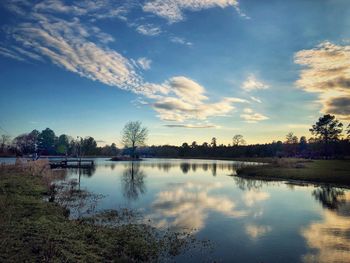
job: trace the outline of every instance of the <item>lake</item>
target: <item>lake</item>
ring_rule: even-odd
[[[209,262],[215,260],[221,262],[350,262],[350,191],[346,189],[308,185],[295,185],[284,182],[269,182],[244,179],[234,176],[238,163],[230,161],[166,159],[146,159],[140,162],[111,162],[98,157],[94,170],[67,169],[68,178],[80,180],[80,188],[104,195],[97,205],[97,210],[128,208],[138,210],[146,221],[161,229],[168,228],[178,231],[190,231],[199,239],[209,239],[213,247],[213,251],[205,253],[201,250],[194,249],[175,258],[177,262]]]

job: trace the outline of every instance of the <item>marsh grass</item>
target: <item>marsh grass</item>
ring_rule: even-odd
[[[350,186],[350,160],[315,160],[291,158],[267,158],[265,161],[266,165],[260,166],[248,166],[239,168],[237,171],[238,176],[270,180],[295,180],[319,183],[328,183],[337,184],[345,186]]]
[[[52,202],[47,201],[53,190],[52,187],[54,180],[65,174],[54,175],[54,172],[47,168],[47,163],[42,162],[26,164],[22,162],[12,166],[1,165],[0,170],[0,262],[153,262],[160,261],[196,247],[205,249],[210,246],[208,241],[198,241],[189,233],[177,233],[165,230],[161,231],[143,223],[134,223],[132,219],[136,215],[130,211],[105,211],[89,217],[82,217],[73,221],[67,218],[67,209],[72,209],[71,203],[78,203],[77,207],[81,209],[80,200],[87,200],[91,200],[91,195],[76,188],[76,183],[64,185],[63,195],[59,188],[54,189],[55,193]]]

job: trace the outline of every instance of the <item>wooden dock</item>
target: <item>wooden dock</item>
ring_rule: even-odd
[[[94,166],[94,160],[89,160],[71,159],[69,160],[53,160],[49,161],[51,169],[52,168],[90,168]]]

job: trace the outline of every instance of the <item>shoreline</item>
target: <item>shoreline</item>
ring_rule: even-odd
[[[243,175],[235,174],[237,175],[230,175],[250,180],[257,180],[271,182],[281,182],[287,184],[303,186],[307,186],[311,185],[318,186],[326,186],[331,187],[349,189],[350,191],[350,184],[329,183],[326,182],[316,181],[297,179],[285,178],[271,177],[255,176],[251,176]]]
[[[164,258],[172,259],[193,245],[201,247],[201,243],[188,234],[182,237],[176,232],[166,229],[162,232],[151,225],[144,224],[142,220],[136,221],[137,213],[131,210],[101,210],[87,217],[82,216],[74,219],[69,219],[70,211],[74,211],[74,201],[79,199],[84,205],[83,212],[88,210],[98,195],[78,189],[74,183],[68,184],[66,188],[59,188],[53,183],[56,179],[65,180],[65,174],[53,174],[46,161],[33,161],[27,167],[13,165],[1,167],[0,176],[0,201],[0,240],[0,262],[11,259],[17,262],[28,261],[41,261],[44,257],[48,262],[61,261],[73,262],[77,261],[85,262],[90,261],[99,262],[103,261],[120,262],[143,262],[158,261]],[[179,248],[173,254],[172,247]],[[70,207],[68,201],[73,201]]]
[[[274,160],[266,165],[249,166],[238,168],[236,172],[238,177],[246,178],[270,181],[281,181],[307,183],[321,185],[325,185],[344,188],[350,188],[350,162],[347,160],[319,160],[297,159],[291,159],[284,158],[280,159]]]

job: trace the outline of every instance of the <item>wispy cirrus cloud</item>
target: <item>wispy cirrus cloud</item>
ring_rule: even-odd
[[[163,126],[173,128],[187,128],[191,129],[214,128],[218,128],[218,126],[217,125],[207,124],[166,124]]]
[[[19,54],[18,54],[12,50],[4,47],[0,47],[0,55],[20,61],[25,61],[25,59]]]
[[[158,35],[162,32],[160,27],[152,24],[144,24],[136,27],[136,31],[141,34],[148,36],[154,36]]]
[[[149,70],[151,67],[151,62],[153,61],[145,57],[142,57],[138,59],[137,62],[140,67],[145,70]]]
[[[236,8],[237,11],[239,11],[238,6],[238,0],[190,0],[192,1],[184,0],[151,0],[146,2],[143,6],[143,10],[146,12],[150,12],[158,16],[162,17],[166,19],[171,23],[178,22],[184,19],[184,10],[195,11],[216,7],[225,8],[230,6]]]
[[[260,113],[255,112],[251,109],[249,108],[245,108],[240,116],[242,119],[249,123],[254,123],[265,120],[269,119],[270,118]]]
[[[269,88],[269,85],[268,85],[257,79],[255,75],[254,74],[250,74],[247,78],[242,84],[242,89],[249,92],[255,90],[264,90]]]
[[[150,105],[157,112],[160,119],[169,121],[182,122],[189,120],[205,120],[212,117],[225,116],[233,110],[235,103],[244,103],[248,102],[241,99],[227,97],[213,103],[206,94],[206,89],[192,79],[182,76],[172,77],[160,84],[147,82],[143,78],[140,69],[145,70],[150,68],[151,60],[144,57],[135,60],[124,56],[116,50],[110,48],[108,44],[114,41],[114,37],[105,32],[94,24],[95,19],[107,18],[106,13],[111,6],[112,0],[107,0],[95,3],[88,1],[73,1],[69,2],[46,0],[39,1],[34,4],[25,0],[6,1],[8,9],[16,13],[21,20],[14,25],[7,25],[5,32],[8,38],[12,40],[10,49],[5,43],[0,51],[0,55],[19,60],[34,60],[41,61],[48,60],[59,67],[86,78],[103,83],[107,85],[130,91],[144,97],[145,105]],[[156,29],[149,27],[144,33],[153,35],[158,34],[160,29]],[[68,17],[64,14],[74,14]]]
[[[188,41],[185,38],[173,36],[169,38],[171,42],[178,44],[189,46],[191,46],[194,44]]]
[[[251,96],[250,99],[255,102],[260,103],[262,103],[261,99],[253,96]]]

